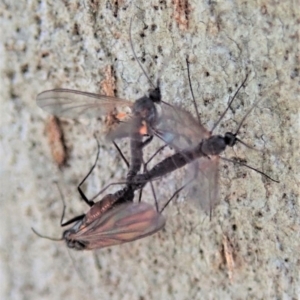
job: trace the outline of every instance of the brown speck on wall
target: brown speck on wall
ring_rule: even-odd
[[[101,87],[101,92],[107,96],[115,96],[116,85],[115,83],[116,81],[114,75],[113,67],[109,65],[105,67],[105,79],[100,83]]]
[[[66,162],[67,158],[66,147],[64,143],[63,133],[61,127],[60,122],[58,118],[54,116],[50,116],[48,120],[46,126],[46,132],[48,139],[49,144],[54,162],[60,167],[64,166]]]

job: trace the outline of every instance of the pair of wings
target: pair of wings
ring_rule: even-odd
[[[108,117],[113,113],[115,118],[122,123],[115,131],[124,131],[121,133],[113,133],[112,136],[121,137],[125,136],[124,130],[131,130],[129,123],[134,123],[129,111],[132,109],[134,102],[115,97],[67,89],[53,89],[38,94],[37,99],[37,105],[49,113],[56,116],[75,119],[82,118],[97,118],[105,116]],[[186,148],[189,144],[191,147],[191,141],[187,140],[192,135],[194,143],[199,143],[203,137],[208,135],[209,132],[200,124],[187,112],[178,108],[161,103],[162,108],[157,127],[153,128],[155,133],[163,140],[179,150]],[[129,131],[127,136],[131,135]],[[129,114],[129,121],[127,119]]]
[[[163,228],[165,224],[165,219],[161,214],[156,211],[154,207],[149,204],[141,202],[137,203],[131,202],[119,205],[109,210],[88,223],[82,223],[76,232],[68,234],[68,238],[74,241],[78,241],[86,245],[85,249],[87,250],[98,249],[124,243],[133,241],[153,234]]]
[[[38,106],[50,113],[59,117],[74,118],[96,118],[104,116],[108,116],[113,112],[117,112],[116,115],[122,123],[114,129],[113,133],[107,134],[114,137],[128,137],[134,123],[132,116],[124,122],[123,116],[128,116],[127,112],[133,107],[134,102],[114,97],[67,89],[55,89],[40,93],[37,97],[37,102]],[[181,151],[190,147],[194,147],[204,139],[209,137],[211,133],[202,125],[188,112],[181,108],[167,105],[161,103],[162,107],[159,121],[153,131],[158,136],[177,151]],[[196,178],[188,185],[189,192],[189,197],[199,203],[203,210],[208,213],[218,202],[218,158],[211,159],[203,157],[190,164],[185,177],[190,179],[191,175]]]

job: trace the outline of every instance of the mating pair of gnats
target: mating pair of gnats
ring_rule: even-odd
[[[174,197],[183,189],[188,189],[188,198],[197,199],[197,203],[209,216],[219,202],[218,191],[218,164],[221,154],[228,146],[232,147],[239,142],[250,148],[236,136],[239,131],[245,119],[257,104],[257,101],[243,118],[234,133],[228,132],[223,135],[213,135],[213,132],[223,118],[239,91],[247,81],[248,74],[229,102],[228,106],[210,131],[201,124],[198,112],[196,118],[182,108],[174,106],[162,101],[159,88],[154,88],[149,94],[133,102],[113,97],[66,89],[56,89],[43,92],[37,96],[37,104],[46,111],[59,117],[75,118],[84,117],[97,117],[104,116],[116,125],[107,132],[107,139],[113,142],[124,159],[124,157],[115,141],[119,139],[129,139],[130,146],[131,160],[124,187],[113,194],[108,194],[97,202],[92,201],[105,191],[107,187],[100,192],[91,200],[87,198],[80,187],[93,170],[99,156],[100,147],[98,142],[98,152],[96,161],[91,170],[79,185],[78,190],[82,198],[90,208],[88,212],[63,223],[64,210],[61,221],[61,225],[66,226],[74,223],[73,227],[64,231],[62,238],[56,240],[65,240],[68,247],[83,250],[97,249],[133,241],[151,235],[164,227],[165,219],[162,212]],[[156,198],[155,206],[141,201],[133,202],[135,191],[143,189],[146,184],[158,179],[187,165],[191,166],[184,182],[181,186],[166,203],[163,208],[159,209]],[[164,147],[169,146],[174,150],[174,154],[164,159],[148,170],[141,172],[141,168],[144,163],[143,156],[143,150],[155,136],[163,141],[164,145],[157,150],[156,154]],[[278,182],[262,172],[243,163],[239,163],[259,173],[274,182]]]

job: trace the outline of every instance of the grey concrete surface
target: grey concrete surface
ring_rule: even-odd
[[[299,266],[299,65],[299,9],[294,1],[226,1],[222,2],[198,1],[17,1],[1,0],[0,5],[1,32],[0,37],[1,162],[0,171],[1,180],[0,299],[268,299],[299,299],[300,289]],[[45,129],[49,116],[35,104],[36,94],[47,89],[62,87],[99,93],[106,66],[114,66],[117,96],[134,100],[146,93],[150,85],[133,57],[129,42],[129,20],[134,15],[132,35],[138,57],[144,59],[144,66],[154,81],[159,79],[164,100],[172,104],[180,104],[194,113],[187,78],[185,59],[188,54],[191,61],[192,83],[203,123],[210,128],[225,107],[229,98],[249,71],[249,80],[217,131],[221,133],[234,129],[255,100],[263,99],[245,121],[239,137],[261,151],[252,151],[240,145],[225,152],[227,158],[238,157],[280,181],[277,185],[252,170],[220,162],[220,204],[214,212],[212,220],[191,204],[184,193],[166,209],[167,224],[164,230],[155,235],[132,243],[91,252],[68,251],[64,243],[42,239],[33,234],[31,227],[46,235],[60,238],[62,231],[59,225],[62,206],[59,193],[54,183],[58,180],[67,205],[66,219],[85,212],[87,208],[79,199],[76,187],[93,162],[96,147],[92,132],[99,129],[95,120],[79,121],[61,120],[68,154],[68,165],[59,169],[53,161]],[[113,147],[101,141],[101,160],[85,187],[87,195],[91,196],[108,183],[123,179],[127,170]],[[158,182],[156,188],[159,201],[166,200],[180,184],[180,171]],[[143,200],[152,203],[153,196],[148,191]]]

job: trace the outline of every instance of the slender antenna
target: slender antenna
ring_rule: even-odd
[[[233,101],[245,83],[247,79],[249,74],[247,73],[245,78],[244,80],[235,93],[229,103],[227,107],[220,117],[218,121],[216,122],[211,130],[211,134],[213,132],[215,128],[216,128],[227,112],[231,105]]]
[[[145,76],[148,80],[154,89],[156,88],[155,86],[148,75],[147,74],[141,63],[137,57],[137,55],[136,55],[132,41],[132,36],[131,32],[132,26],[133,16],[130,20],[130,26],[129,31],[130,43],[133,54],[136,61],[137,61]]]
[[[199,125],[201,125],[200,115],[197,107],[194,95],[192,86],[191,81],[190,74],[189,63],[188,58],[186,58],[187,68],[188,74],[188,78],[190,89],[192,95],[193,103],[196,113]]]
[[[259,100],[255,101],[251,108],[250,109],[242,119],[237,129],[235,134],[233,135],[237,135],[243,123],[247,117],[251,112],[257,105],[261,100],[260,98]]]
[[[60,225],[64,224],[63,223],[63,221],[65,213],[66,205],[64,199],[63,194],[57,182],[55,180],[55,183],[60,194],[61,199],[63,204],[63,210],[60,222]]]
[[[137,61],[145,76],[148,80],[150,84],[153,88],[155,90],[159,88],[160,87],[156,87],[147,74],[139,59],[138,59],[135,51],[134,48],[132,41],[132,35],[131,33],[133,17],[132,17],[130,21],[130,27],[129,31],[130,43],[133,54],[136,61]],[[160,102],[168,106],[172,107],[172,105],[162,100]]]
[[[65,203],[63,195],[57,182],[55,180],[55,183],[57,187],[60,194],[63,205],[63,210],[60,222],[61,227],[62,226],[65,213],[66,206]],[[63,237],[59,239],[58,238],[54,238],[46,236],[43,235],[39,233],[32,227],[31,226],[32,231],[38,236],[42,238],[48,239],[54,241],[62,241],[63,239]]]
[[[246,147],[250,149],[255,151],[259,151],[259,150],[249,145],[243,141],[238,138],[234,138],[237,139],[235,140],[242,144]]]
[[[39,233],[32,227],[31,226],[31,230],[38,236],[42,238],[48,239],[54,241],[62,241],[63,239],[64,238],[57,239],[59,238],[54,238],[46,236],[43,235]]]
[[[226,161],[233,163],[233,164],[237,164],[241,166],[244,166],[252,170],[253,170],[269,179],[274,182],[279,183],[280,183],[279,181],[272,178],[263,172],[255,168],[243,163],[240,163],[240,162],[225,158],[220,156],[220,158]]]

